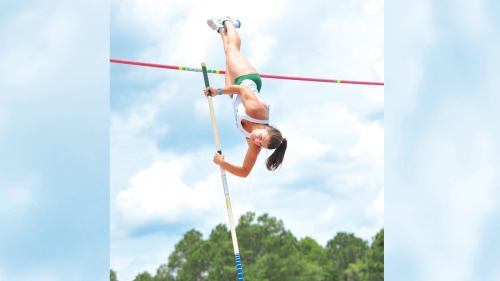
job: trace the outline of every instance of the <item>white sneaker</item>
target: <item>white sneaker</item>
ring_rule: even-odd
[[[207,20],[207,23],[211,28],[219,33],[221,32],[218,32],[222,29],[226,29],[225,28],[221,23],[219,20],[219,19],[212,18]]]
[[[232,21],[234,25],[236,28],[240,28],[241,24],[242,23],[238,20],[234,20],[232,19],[228,16],[223,16],[218,19],[220,23],[224,26],[224,22],[227,21]]]

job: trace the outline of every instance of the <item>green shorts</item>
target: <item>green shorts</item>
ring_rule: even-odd
[[[252,73],[250,74],[242,75],[235,79],[234,84],[236,85],[240,85],[243,80],[247,79],[251,80],[256,83],[258,91],[260,92],[262,84],[262,81],[258,73]]]

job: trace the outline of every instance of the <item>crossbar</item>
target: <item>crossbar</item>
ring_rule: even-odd
[[[331,79],[313,78],[290,76],[275,75],[265,74],[259,74],[261,78],[279,79],[288,80],[308,81],[313,82],[337,83],[346,84],[358,84],[367,85],[384,86],[384,82],[371,82],[363,81],[343,80]],[[133,65],[167,69],[189,71],[202,72],[202,69],[189,67],[158,64],[142,62],[124,60],[111,58],[110,61],[112,63]],[[220,74],[224,74],[227,73],[223,70],[208,70],[207,68],[207,73]]]

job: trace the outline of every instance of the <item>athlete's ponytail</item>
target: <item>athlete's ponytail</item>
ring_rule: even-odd
[[[271,126],[268,127],[269,140],[268,149],[276,149],[266,160],[266,166],[268,170],[273,171],[275,170],[282,164],[287,147],[287,142],[286,138],[283,138],[281,132],[277,129]]]

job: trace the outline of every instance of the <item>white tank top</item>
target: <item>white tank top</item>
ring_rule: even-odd
[[[240,121],[244,119],[254,123],[263,124],[269,125],[269,120],[261,120],[255,119],[247,115],[243,103],[239,94],[234,94],[232,100],[235,115],[236,123],[238,130],[242,133],[244,137],[249,138],[251,134],[245,130],[242,125]],[[257,89],[257,85],[251,80],[247,79],[242,81],[240,85],[244,85],[248,87],[257,97],[261,102],[265,103],[269,111],[270,107],[269,103],[261,98]]]

